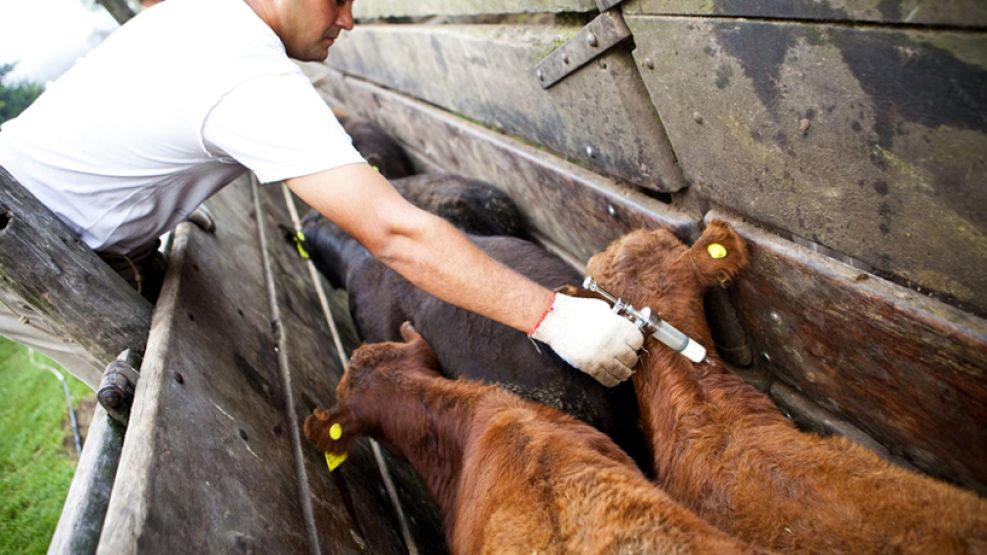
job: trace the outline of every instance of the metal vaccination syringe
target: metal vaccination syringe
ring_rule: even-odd
[[[598,293],[604,297],[612,304],[614,312],[628,319],[644,332],[648,333],[670,348],[696,363],[701,362],[705,359],[707,351],[703,346],[660,318],[648,307],[639,310],[628,303],[601,288],[592,277],[587,276],[583,283],[583,288]]]

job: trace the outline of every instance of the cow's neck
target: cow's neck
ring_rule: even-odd
[[[448,379],[416,376],[404,383],[381,403],[380,427],[383,437],[398,448],[422,477],[439,506],[447,531],[454,529],[457,494],[465,447],[471,427],[478,396],[474,391]],[[403,407],[404,411],[394,411],[393,407]]]

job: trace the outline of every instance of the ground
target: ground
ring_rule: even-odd
[[[38,354],[31,358],[26,348],[0,337],[0,423],[0,539],[0,553],[45,553],[56,525],[75,467],[77,457],[62,385],[46,366],[58,367],[54,362]],[[87,430],[94,404],[94,393],[83,383],[66,374],[83,437]]]

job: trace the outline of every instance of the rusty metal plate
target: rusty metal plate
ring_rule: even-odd
[[[982,0],[744,0],[628,0],[623,7],[625,13],[657,15],[704,15],[775,18],[803,20],[863,21],[916,24],[982,27],[987,26],[987,7]]]
[[[560,46],[537,65],[534,75],[543,88],[548,88],[630,36],[630,32],[618,10],[603,13],[577,32],[564,44]],[[598,106],[599,110],[607,110],[609,106]]]
[[[508,134],[515,135],[582,162],[602,173],[655,191],[672,192],[685,187],[659,118],[628,51],[619,45],[549,89],[543,91],[532,70],[548,54],[580,30],[576,26],[416,25],[367,25],[350,34],[334,46],[327,63],[338,71],[365,79],[422,100]]]
[[[742,321],[759,348],[759,364],[831,412],[852,422],[898,455],[927,472],[982,492],[987,492],[987,358],[987,321],[827,258],[723,214],[710,213],[706,221],[718,218],[730,222],[750,244],[751,264],[739,276],[734,285],[735,300]]]
[[[987,313],[987,191],[982,182],[987,163],[987,34],[732,20],[625,16],[637,43],[635,57],[693,192],[711,202],[861,261],[879,273],[982,315]]]

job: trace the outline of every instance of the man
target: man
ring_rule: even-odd
[[[57,81],[21,116],[5,125],[0,133],[0,164],[102,255],[126,256],[140,251],[178,223],[208,197],[249,168],[265,183],[283,180],[295,194],[364,244],[373,254],[416,285],[446,301],[508,325],[550,345],[562,358],[610,386],[629,377],[644,337],[631,323],[613,314],[603,301],[556,295],[490,259],[448,223],[408,204],[353,148],[348,137],[291,58],[304,61],[322,61],[341,32],[353,29],[352,0],[169,0],[139,14]]]

